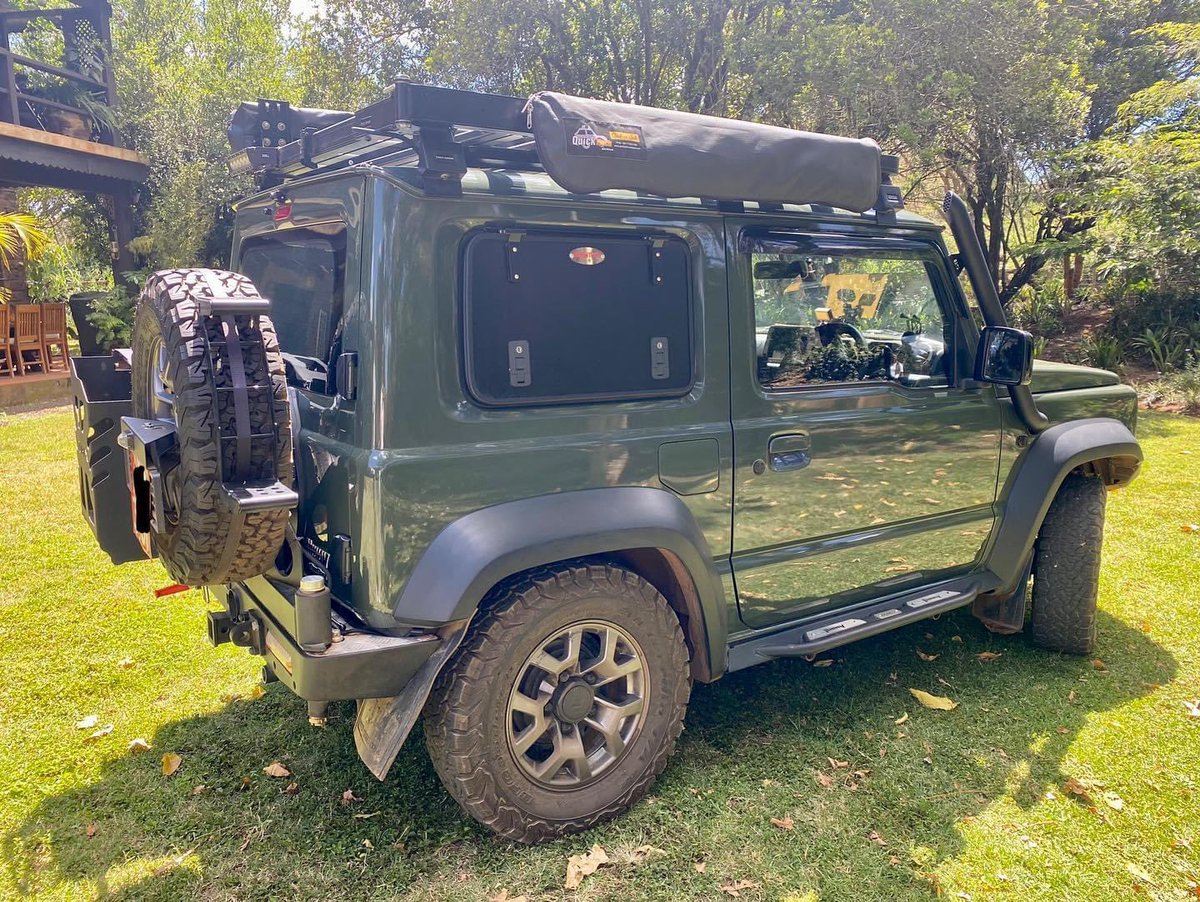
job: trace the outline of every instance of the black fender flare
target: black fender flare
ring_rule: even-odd
[[[577,558],[653,549],[668,553],[691,580],[690,593],[700,616],[693,639],[705,642],[705,667],[713,679],[725,671],[728,627],[725,593],[707,543],[691,512],[678,497],[664,490],[645,487],[618,487],[575,491],[508,502],[475,511],[450,524],[434,538],[418,562],[393,608],[398,622],[438,627],[444,642],[396,697],[360,700],[354,731],[359,756],[378,779],[384,779],[421,711],[437,677],[467,634],[470,621],[490,589],[507,577],[531,568]],[[690,610],[689,620],[696,620],[696,610]]]
[[[644,549],[658,549],[674,556],[689,576],[697,597],[708,661],[713,675],[724,672],[728,614],[724,590],[706,539],[688,507],[674,493],[651,487],[612,487],[551,494],[501,504],[477,510],[448,525],[433,539],[413,570],[393,608],[394,619],[405,624],[434,626],[470,618],[491,588],[505,578],[534,567],[572,559]]]
[[[1001,494],[1000,520],[988,559],[988,568],[999,579],[999,594],[1015,588],[1023,573],[1047,510],[1062,483],[1071,472],[1086,464],[1095,464],[1099,475],[1110,486],[1125,485],[1134,478],[1143,459],[1143,452],[1131,430],[1121,421],[1110,418],[1089,418],[1057,424],[1036,436],[1011,470]]]

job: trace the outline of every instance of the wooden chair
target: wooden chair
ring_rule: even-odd
[[[10,306],[0,304],[0,363],[4,368],[4,372],[10,377],[15,377],[17,370],[15,347],[15,340],[10,333],[12,328]]]
[[[38,365],[43,373],[47,371],[46,361],[43,354],[41,330],[41,316],[39,305],[23,304],[14,306],[13,313],[15,320],[15,350],[19,373],[23,375],[28,366]],[[32,355],[30,360],[23,359],[25,354]]]
[[[68,348],[67,343],[66,305],[61,303],[44,303],[39,305],[41,313],[41,335],[43,359],[47,365],[46,370],[55,368],[56,358],[60,368],[65,371],[67,367]],[[53,349],[57,349],[57,355],[53,354]]]

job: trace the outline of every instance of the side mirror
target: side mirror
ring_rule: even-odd
[[[1011,327],[989,326],[983,329],[979,342],[975,368],[975,379],[981,382],[1009,386],[1029,385],[1032,377],[1033,339],[1029,332]]]

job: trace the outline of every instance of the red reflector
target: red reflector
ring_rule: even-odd
[[[275,210],[273,216],[274,221],[277,222],[283,221],[289,218],[292,212],[292,203],[286,203],[278,206]]]
[[[160,598],[189,590],[191,587],[180,584],[172,584],[156,590],[154,593],[156,598]]]

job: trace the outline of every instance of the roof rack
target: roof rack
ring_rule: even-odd
[[[454,195],[461,193],[461,179],[468,167],[541,169],[533,134],[523,110],[526,102],[523,98],[451,89],[400,81],[386,98],[320,128],[311,122],[328,122],[337,114],[293,108],[283,101],[261,100],[242,109],[253,113],[263,135],[286,137],[263,137],[260,146],[238,148],[228,162],[234,174],[254,173],[261,189],[272,187],[287,179],[390,157],[401,163],[407,156],[416,162],[427,192]],[[249,131],[237,119],[230,129],[231,143]]]
[[[234,152],[228,163],[234,174],[254,174],[260,190],[274,187],[290,179],[369,162],[416,166],[426,192],[446,196],[461,196],[461,181],[468,168],[546,171],[537,147],[528,102],[525,98],[437,87],[401,80],[385,98],[354,113],[296,108],[282,101],[260,99],[255,103],[246,103],[235,113],[228,133]],[[878,218],[894,218],[894,212],[903,206],[902,192],[890,182],[899,169],[899,157],[884,154],[879,157],[881,182],[873,214]],[[745,208],[741,201],[722,200],[717,208],[735,213]],[[783,209],[779,203],[770,203],[762,209]]]

